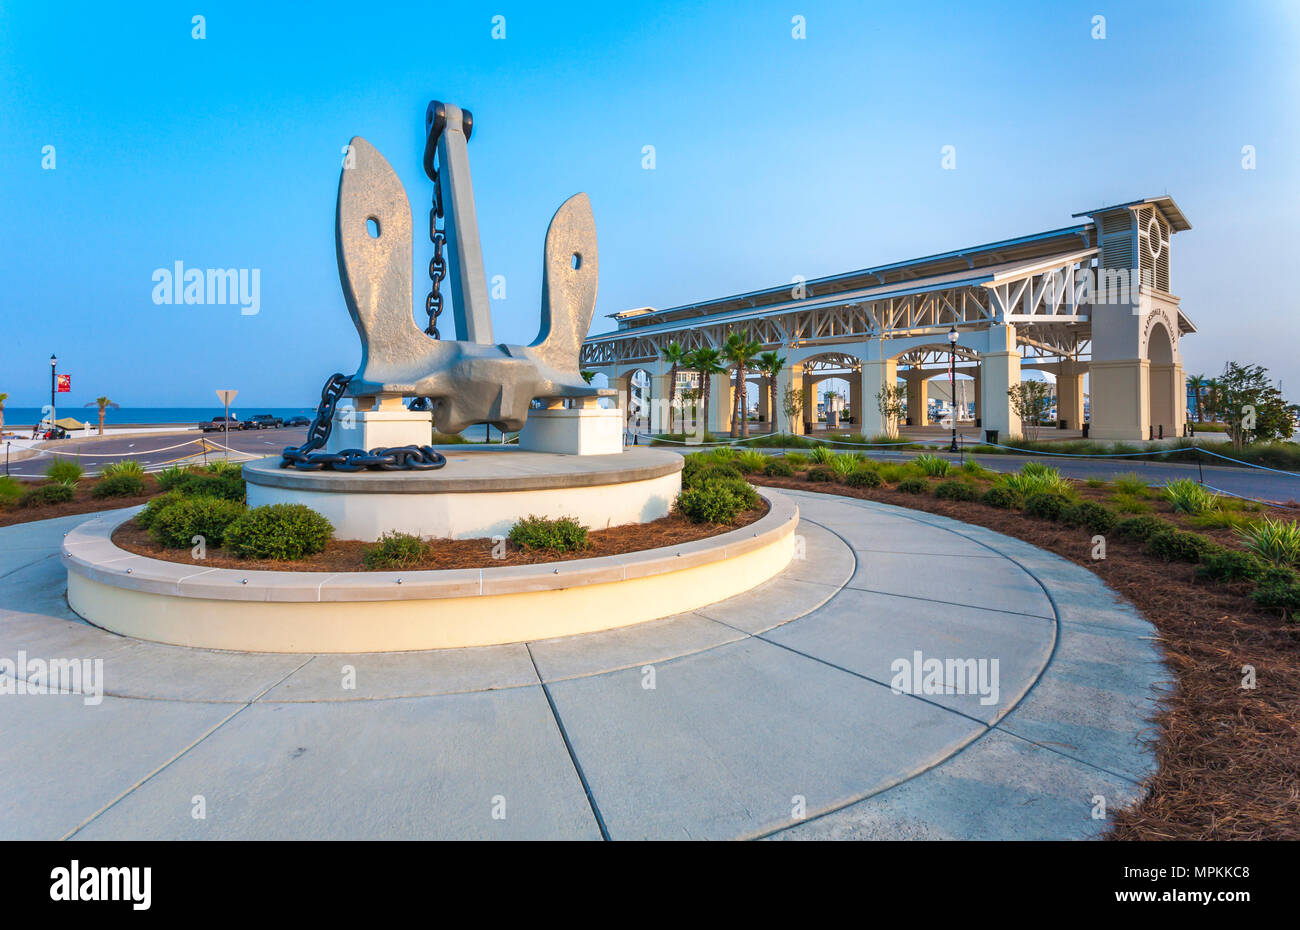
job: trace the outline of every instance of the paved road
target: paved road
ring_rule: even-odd
[[[171,464],[219,459],[226,456],[226,433],[183,432],[174,434],[140,434],[115,438],[91,439],[81,443],[69,443],[49,450],[52,454],[68,457],[79,463],[90,474],[97,473],[104,465],[126,458],[136,459],[147,468]],[[247,455],[260,456],[275,454],[285,447],[299,445],[305,440],[306,428],[276,429],[230,432],[228,448],[248,455],[230,454],[233,460],[247,460]],[[51,454],[11,463],[9,473],[16,477],[42,477],[52,458]]]
[[[801,838],[1057,839],[1097,837],[1108,823],[1093,816],[1098,794],[1111,812],[1135,801],[1156,764],[1146,736],[1159,682],[1167,680],[1150,625],[1088,570],[1017,540],[930,514],[820,494],[796,492],[805,557],[751,592],[675,617],[603,632],[500,646],[367,655],[256,654],[188,649],[115,636],[87,624],[68,609],[58,554],[63,533],[84,515],[0,528],[0,657],[100,659],[102,701],[26,688],[43,674],[25,667],[0,705],[0,730],[13,763],[0,770],[0,839],[476,839]],[[941,683],[919,678],[922,658],[977,664],[988,673]],[[918,664],[899,684],[898,661]],[[205,817],[193,817],[195,796],[204,798]]]

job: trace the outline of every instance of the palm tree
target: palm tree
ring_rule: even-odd
[[[1209,415],[1212,422],[1217,420],[1220,414],[1221,398],[1223,392],[1222,381],[1218,378],[1210,378],[1205,381],[1205,410]]]
[[[664,360],[670,364],[668,398],[668,432],[672,434],[673,420],[673,409],[676,398],[678,372],[689,355],[686,349],[674,340],[661,350]]]
[[[84,404],[85,407],[98,406],[98,433],[101,437],[104,433],[104,424],[106,409],[110,407],[117,409],[120,405],[105,396],[100,396],[95,401]]]
[[[3,434],[4,418],[4,404],[7,399],[8,395],[7,393],[0,393],[0,434]]]
[[[772,426],[772,432],[776,432],[777,426],[777,378],[786,361],[785,357],[780,356],[777,351],[768,351],[759,355],[755,362],[757,368],[767,379],[767,385],[769,392],[769,410]]]
[[[709,404],[711,389],[711,377],[726,370],[721,363],[722,353],[718,348],[702,347],[693,351],[683,363],[685,368],[697,372],[700,377],[701,400],[703,408],[703,437],[706,442],[709,430]]]
[[[747,413],[747,369],[753,362],[761,347],[760,343],[749,338],[748,334],[734,333],[728,335],[722,354],[735,365],[735,410],[730,432],[733,439],[739,434],[743,438],[749,438],[749,425]]]
[[[1196,422],[1203,422],[1203,394],[1206,388],[1207,380],[1203,374],[1192,375],[1187,377],[1187,384],[1193,393],[1194,401],[1194,414]]]

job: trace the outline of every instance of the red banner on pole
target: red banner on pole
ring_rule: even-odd
[[[57,377],[57,392],[70,392],[70,374],[59,374]]]

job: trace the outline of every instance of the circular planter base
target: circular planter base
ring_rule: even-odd
[[[433,571],[326,573],[229,570],[152,559],[122,550],[110,541],[113,530],[130,517],[118,513],[89,520],[65,536],[62,559],[68,573],[68,601],[73,610],[93,624],[123,635],[178,645],[255,652],[324,653],[387,652],[514,643],[612,629],[685,612],[739,594],[773,577],[790,563],[799,511],[787,497],[763,488],[770,512],[749,526],[682,545],[598,558],[495,568]]]
[[[444,450],[448,465],[435,471],[367,471],[350,473],[279,468],[279,458],[267,458],[244,465],[249,507],[280,503],[301,503],[330,519],[338,539],[372,541],[393,530],[432,538],[478,538],[505,535],[519,518],[530,514],[552,518],[571,516],[592,529],[652,521],[667,515],[680,488],[681,455],[661,449],[632,449],[619,454],[583,456],[523,451],[507,447],[500,450],[457,452],[454,447]]]

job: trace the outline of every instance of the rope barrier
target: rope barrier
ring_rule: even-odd
[[[177,445],[155,449],[146,449],[133,451],[129,453],[83,453],[67,452],[60,449],[50,449],[27,446],[22,450],[34,452],[40,455],[48,455],[56,457],[66,456],[71,457],[100,458],[119,456],[126,457],[133,455],[150,455],[179,448],[203,441],[196,438]]]
[[[1210,485],[1204,485],[1202,486],[1216,493],[1237,499],[1249,501],[1289,512],[1297,512],[1297,508],[1291,507],[1280,503],[1237,494],[1226,490],[1214,487]]]
[[[991,446],[1021,453],[1027,455],[1037,455],[1076,458],[1124,458],[1175,454],[1188,451],[1195,451],[1198,447],[1180,447],[1132,453],[1084,453],[1056,452],[1007,446],[999,443],[981,442],[976,446]],[[971,448],[972,454],[977,453],[978,448]]]
[[[1265,466],[1247,462],[1218,454],[1202,447],[1194,447],[1207,454],[1212,456],[1252,468],[1256,468],[1292,477],[1300,477],[1298,473],[1281,470]]]

